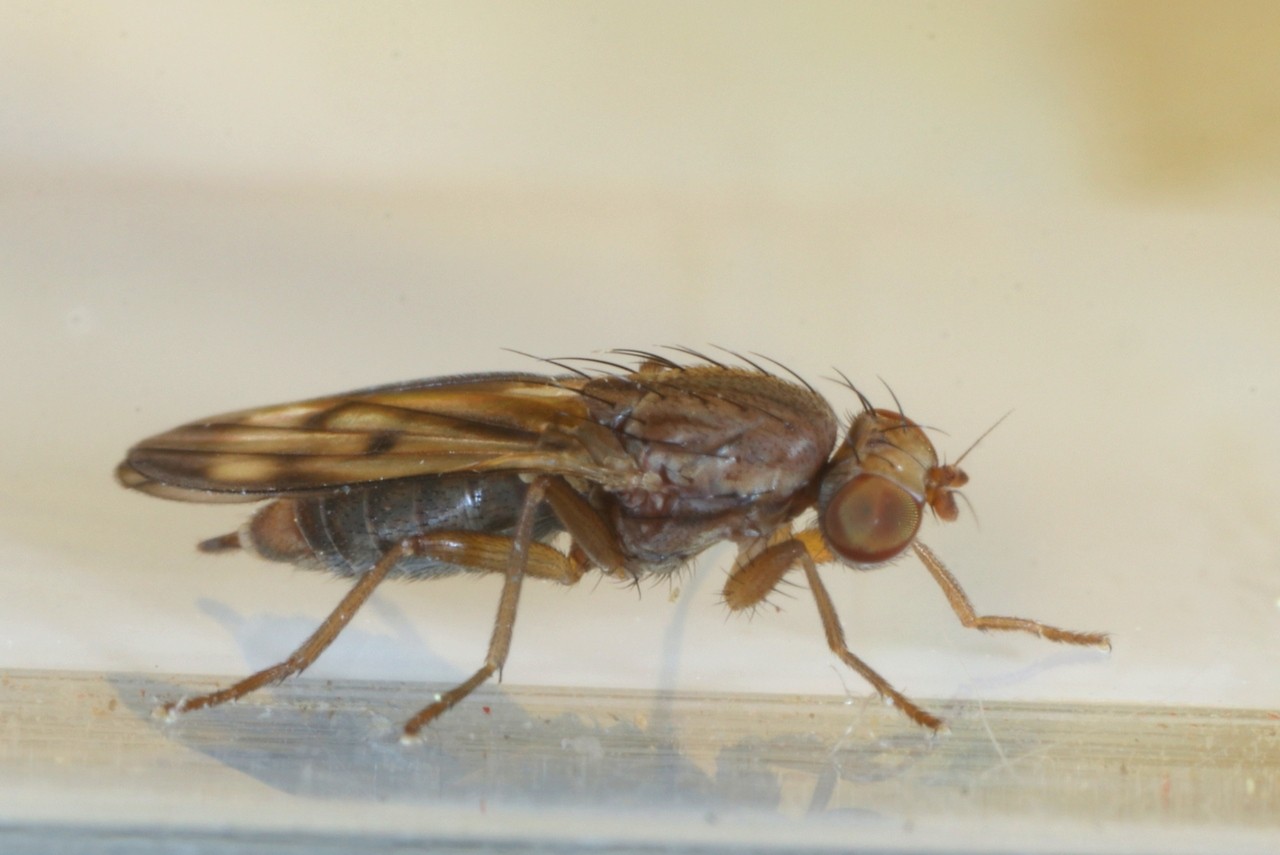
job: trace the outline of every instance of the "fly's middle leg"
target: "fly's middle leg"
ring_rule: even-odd
[[[495,674],[500,678],[510,648],[521,586],[525,574],[554,578],[569,584],[577,581],[586,569],[597,567],[613,575],[625,574],[625,557],[616,539],[594,509],[560,477],[542,476],[529,485],[514,534],[509,538],[501,538],[501,550],[488,551],[490,561],[502,555],[506,576],[485,663],[467,680],[438,696],[436,701],[423,709],[407,722],[404,729],[405,740],[412,740],[424,726],[454,706]],[[574,541],[572,555],[568,556],[533,540],[534,524],[539,506],[545,501]],[[484,569],[498,569],[491,564]]]
[[[436,701],[421,710],[408,721],[404,728],[404,740],[412,740],[423,727],[458,703],[495,674],[500,674],[510,649],[519,597],[531,547],[534,543],[533,534],[536,514],[545,496],[550,479],[542,476],[531,483],[527,491],[516,528],[510,541],[503,587],[488,650],[484,664],[466,681],[439,695]]]

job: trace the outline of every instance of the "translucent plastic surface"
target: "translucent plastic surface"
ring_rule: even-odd
[[[213,685],[201,678],[11,672],[0,682],[0,849],[26,843],[38,851],[134,851],[162,841],[184,842],[198,851],[402,851],[416,845],[503,849],[567,848],[764,850],[801,847],[926,852],[982,851],[1069,852],[1264,852],[1280,835],[1280,717],[1266,712],[996,704],[939,707],[950,719],[951,733],[933,738],[879,703],[862,699],[634,694],[488,688],[436,723],[417,745],[401,745],[399,725],[434,689],[399,683],[298,681],[232,706],[162,721],[152,714],[157,701]]]

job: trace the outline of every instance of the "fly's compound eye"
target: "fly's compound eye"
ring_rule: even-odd
[[[858,564],[875,564],[888,560],[902,551],[911,542],[921,522],[921,505],[911,494],[887,479],[874,475],[863,474],[855,477],[837,491],[822,510],[821,527],[829,545],[842,559]]]

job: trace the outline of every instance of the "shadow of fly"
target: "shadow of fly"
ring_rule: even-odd
[[[857,571],[879,567],[912,550],[934,578],[963,625],[982,630],[1022,631],[1065,644],[1110,647],[1106,634],[1068,631],[1024,618],[978,615],[952,573],[917,536],[926,507],[941,521],[957,519],[956,491],[969,480],[958,464],[943,464],[923,429],[899,409],[876,408],[846,380],[862,407],[843,427],[829,403],[802,379],[768,359],[769,368],[738,354],[734,365],[679,348],[696,362],[684,363],[657,353],[623,350],[615,353],[640,360],[635,367],[601,359],[545,360],[564,374],[480,374],[413,381],[203,419],[145,440],[133,447],[115,474],[124,486],[164,498],[201,502],[265,502],[240,530],[199,544],[207,553],[243,549],[258,556],[353,579],[355,584],[325,621],[290,657],[227,688],[163,706],[169,714],[215,706],[303,671],[327,648],[378,586],[388,578],[427,579],[462,573],[494,573],[504,579],[487,656],[477,672],[418,712],[404,726],[409,738],[501,670],[509,650],[523,581],[528,576],[572,586],[592,571],[630,581],[671,574],[716,542],[732,541],[739,551],[722,596],[732,612],[757,608],[790,572],[803,572],[832,652],[918,725],[937,731],[943,721],[910,701],[850,650],[817,566],[837,562]],[[567,547],[551,544],[567,534]]]

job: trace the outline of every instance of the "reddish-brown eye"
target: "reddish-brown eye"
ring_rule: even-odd
[[[885,561],[900,553],[911,541],[920,525],[921,517],[920,504],[912,495],[887,479],[878,476],[863,474],[854,478],[834,495],[823,510],[822,528],[828,543],[842,558],[855,563],[873,564]]]

